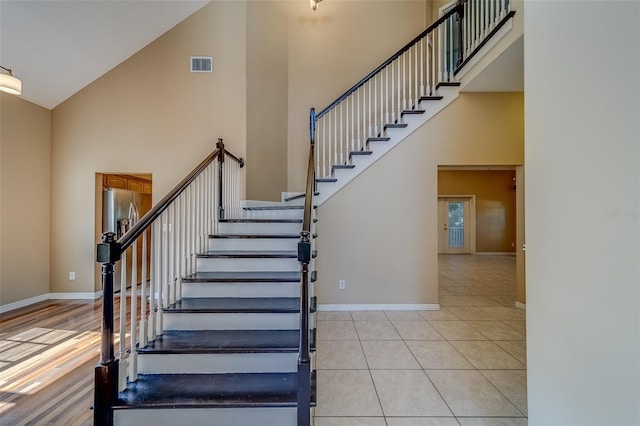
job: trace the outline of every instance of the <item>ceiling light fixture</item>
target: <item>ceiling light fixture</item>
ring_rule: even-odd
[[[0,66],[0,69],[5,72],[0,72],[0,90],[14,95],[20,95],[22,83],[19,79],[13,76],[12,71],[13,70]]]
[[[317,7],[318,3],[319,3],[323,0],[309,0],[310,2],[311,9],[315,11]]]

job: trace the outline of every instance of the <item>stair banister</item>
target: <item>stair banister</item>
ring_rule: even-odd
[[[311,388],[311,368],[309,339],[310,335],[309,317],[310,313],[310,299],[309,284],[310,280],[309,265],[312,259],[311,240],[311,232],[313,200],[315,185],[315,111],[312,107],[310,114],[310,143],[303,215],[301,236],[298,246],[298,260],[301,265],[300,300],[300,332],[297,381],[298,379],[297,402],[298,426],[310,426]]]
[[[403,118],[407,114],[416,114],[425,109],[420,102],[435,100],[437,96],[436,91],[440,86],[456,85],[455,76],[479,50],[515,13],[509,10],[510,4],[508,0],[458,0],[431,25],[326,107],[315,115],[316,127],[316,175],[324,182],[336,182],[335,169],[352,168],[352,156],[370,154],[372,142],[389,141],[389,129],[407,126]]]
[[[316,114],[316,120],[318,120],[328,113],[333,108],[361,87],[373,77],[378,74],[389,65],[407,51],[419,41],[439,27],[444,22],[459,11],[458,6],[446,13],[398,51],[368,74],[357,83],[345,92],[325,108]],[[464,3],[469,0],[463,0]]]
[[[137,376],[136,346],[154,339],[162,333],[162,308],[180,299],[180,280],[182,275],[193,272],[191,262],[193,255],[203,249],[209,234],[213,231],[217,223],[218,204],[222,203],[228,209],[239,209],[239,169],[244,166],[244,160],[226,151],[220,138],[217,149],[210,154],[148,212],[128,229],[121,238],[116,240],[116,234],[111,232],[104,233],[97,247],[97,261],[101,263],[103,296],[100,359],[95,369],[94,425],[113,425],[112,407],[118,396],[118,391],[124,389],[129,381],[135,381]],[[114,278],[115,266],[118,261],[122,263],[120,300],[119,359],[115,357],[115,321]],[[136,291],[138,283],[137,244],[142,240],[143,261],[141,267],[142,279],[141,302],[138,308]],[[151,233],[152,246],[151,250],[150,275],[147,271],[147,233]],[[126,262],[128,248],[132,253],[131,282],[128,281]],[[214,200],[212,196],[199,201],[203,194],[213,194],[214,186],[218,194],[225,195]],[[128,284],[130,284],[132,302],[128,311],[126,301]],[[216,176],[213,170],[216,160],[225,172]],[[220,159],[221,153],[233,160],[223,163]],[[127,319],[131,320],[131,330],[126,330]],[[148,277],[150,287],[147,294],[146,287]],[[147,295],[149,299],[148,311],[146,301]]]

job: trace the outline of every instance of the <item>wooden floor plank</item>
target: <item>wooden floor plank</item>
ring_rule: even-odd
[[[0,422],[1,426],[22,425],[68,425],[83,426],[92,424],[93,385],[94,369],[99,359],[101,316],[102,300],[92,301],[46,301],[0,315]],[[119,299],[115,297],[115,324],[117,330],[119,322]],[[126,330],[130,332],[130,322],[128,317]],[[118,336],[115,342],[118,352]],[[130,296],[126,304],[130,307]],[[127,345],[131,339],[127,335]]]

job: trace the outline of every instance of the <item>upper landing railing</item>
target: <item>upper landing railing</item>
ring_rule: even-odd
[[[402,124],[402,116],[417,111],[420,101],[437,98],[437,87],[455,82],[455,75],[484,44],[515,12],[509,10],[509,0],[460,0],[443,13],[441,17],[415,38],[316,115],[313,128],[315,133],[312,137],[316,142],[315,169],[318,178],[328,178],[332,176],[334,167],[349,164],[352,154],[369,150],[368,143],[379,138],[385,138],[387,129]]]

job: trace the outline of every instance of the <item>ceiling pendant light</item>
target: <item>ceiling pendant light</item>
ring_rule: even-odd
[[[311,9],[315,11],[317,7],[318,3],[319,3],[323,0],[309,0],[310,2]]]
[[[12,71],[13,70],[0,66],[0,90],[14,95],[20,95],[22,83],[19,79],[13,76]]]

